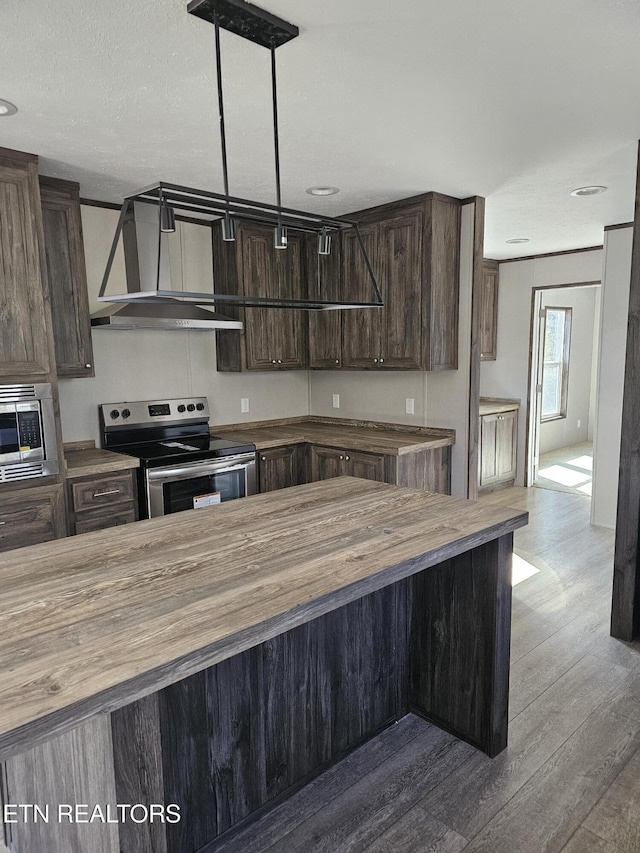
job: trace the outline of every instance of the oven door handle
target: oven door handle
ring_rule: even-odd
[[[147,475],[148,481],[156,483],[198,478],[212,474],[223,474],[246,470],[250,465],[254,465],[255,461],[248,461],[244,463],[231,466],[226,466],[220,463],[214,464],[202,463],[202,467],[198,468],[193,465],[180,468],[162,469],[152,469],[148,470]]]

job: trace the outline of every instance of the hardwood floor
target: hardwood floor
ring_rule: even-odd
[[[566,492],[574,494],[592,496],[592,486],[593,442],[583,442],[575,445],[568,446],[540,455],[538,471],[538,476],[534,483],[536,487]]]
[[[531,525],[515,533],[514,579],[525,577],[514,586],[509,747],[494,760],[410,714],[333,767],[240,834],[212,849],[229,853],[460,853],[636,853],[640,850],[640,643],[623,643],[609,637],[614,532],[589,526],[589,498],[556,491],[514,488],[483,496],[483,502],[529,509]]]

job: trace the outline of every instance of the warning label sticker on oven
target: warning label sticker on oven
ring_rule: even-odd
[[[193,508],[198,508],[221,503],[221,492],[215,492],[204,495],[194,496],[193,501]]]

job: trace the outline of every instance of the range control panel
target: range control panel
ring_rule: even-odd
[[[103,404],[99,406],[100,415],[105,428],[122,425],[146,425],[156,423],[179,423],[185,421],[209,421],[209,409],[206,396],[196,398],[180,398],[172,400],[160,400]]]

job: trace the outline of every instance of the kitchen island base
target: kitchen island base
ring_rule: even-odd
[[[112,712],[95,716],[69,732],[5,761],[3,795],[9,803],[57,803],[179,804],[181,821],[104,824],[21,823],[5,827],[16,852],[66,853],[75,849],[88,853],[185,853],[214,850],[220,843],[219,837],[257,816],[410,710],[440,725],[493,756],[506,747],[511,586],[510,579],[511,532],[374,591]]]

